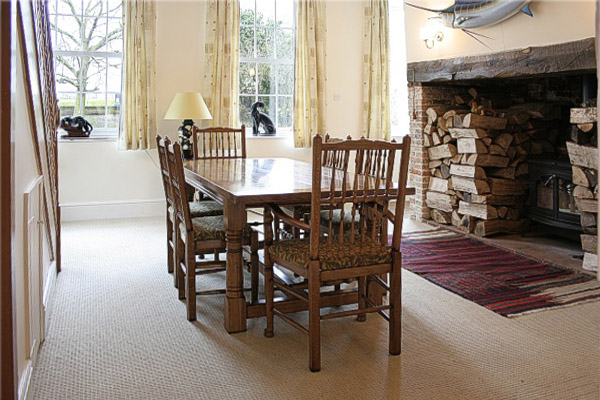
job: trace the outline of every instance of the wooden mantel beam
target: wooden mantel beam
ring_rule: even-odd
[[[535,47],[529,47],[519,50],[513,50],[477,56],[470,56],[408,63],[407,74],[409,83],[444,82],[480,79],[527,77],[533,77],[548,74],[594,73],[596,69],[595,39],[593,37],[576,41],[545,46]]]

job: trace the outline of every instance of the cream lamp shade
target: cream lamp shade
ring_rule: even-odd
[[[213,119],[200,93],[194,93],[188,92],[186,93],[177,93],[174,97],[163,119],[186,120],[200,120]]]

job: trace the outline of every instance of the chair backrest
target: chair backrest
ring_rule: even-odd
[[[214,127],[201,129],[194,126],[192,133],[193,137],[193,149],[194,159],[215,159],[246,158],[246,142],[245,125],[242,125],[240,129],[219,127]]]
[[[365,139],[323,142],[323,138],[317,134],[313,139],[313,174],[311,206],[311,232],[320,232],[321,210],[329,211],[329,224],[323,233],[327,235],[327,243],[351,241],[357,253],[370,251],[373,247],[388,246],[387,223],[390,218],[394,224],[393,233],[392,248],[400,250],[402,225],[410,150],[410,137],[406,136],[401,143]],[[310,259],[317,259],[319,255],[318,249],[319,235],[310,234]],[[352,219],[350,224],[333,224],[334,210],[339,210],[342,222],[346,213],[350,213]],[[329,154],[335,154],[338,161],[328,166],[323,166],[323,157]],[[396,154],[399,150],[401,153],[396,185],[393,181]],[[391,213],[388,209],[389,201],[396,200],[395,212]],[[354,172],[349,171],[350,158],[354,158]],[[322,183],[327,183],[327,189],[322,189]],[[348,205],[349,211],[345,210],[344,205]]]
[[[173,206],[173,201],[171,193],[169,173],[167,161],[167,148],[171,142],[167,137],[163,138],[157,134],[156,139],[159,159],[164,192],[167,204],[167,206]]]
[[[331,167],[335,165],[337,169],[342,169],[344,160],[343,161],[342,152],[333,150],[333,151],[324,150],[322,160],[322,165],[326,167]],[[324,141],[326,143],[335,143],[343,141],[345,139],[333,137],[326,133]],[[351,139],[351,135],[347,135],[347,139]]]
[[[183,158],[181,149],[181,145],[177,142],[173,142],[168,145],[166,154],[169,176],[170,187],[175,213],[174,224],[178,221],[183,222],[187,230],[192,229],[192,225],[186,189],[186,184],[183,163]]]

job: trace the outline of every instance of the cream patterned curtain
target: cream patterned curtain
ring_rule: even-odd
[[[155,66],[156,22],[156,5],[155,0],[132,0],[123,2],[124,40],[123,81],[123,107],[121,115],[121,125],[119,137],[119,148],[126,150],[143,150],[155,147],[156,123],[155,106],[156,102],[155,87]]]
[[[363,135],[368,138],[389,140],[390,136],[389,83],[389,33],[388,0],[367,0],[364,7],[363,40],[363,122],[362,127]]]
[[[326,11],[325,0],[297,0],[297,29],[296,36],[294,108],[294,141],[295,147],[310,147],[312,135],[319,133],[323,135],[326,131],[326,68],[325,64],[326,52]]]
[[[206,7],[205,54],[205,61],[202,92],[207,106],[214,118],[207,122],[212,126],[239,127],[239,85],[238,74],[239,62],[240,8],[238,0],[208,0]]]

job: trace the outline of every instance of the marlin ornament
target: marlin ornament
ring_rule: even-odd
[[[467,34],[487,47],[489,47],[474,35],[492,39],[484,35],[470,31],[469,29],[493,25],[501,22],[521,12],[531,17],[533,17],[529,4],[530,0],[455,0],[454,4],[447,8],[442,10],[436,10],[408,3],[405,4],[414,8],[436,13],[438,17],[432,17],[440,20],[446,26],[456,29],[460,29]]]

